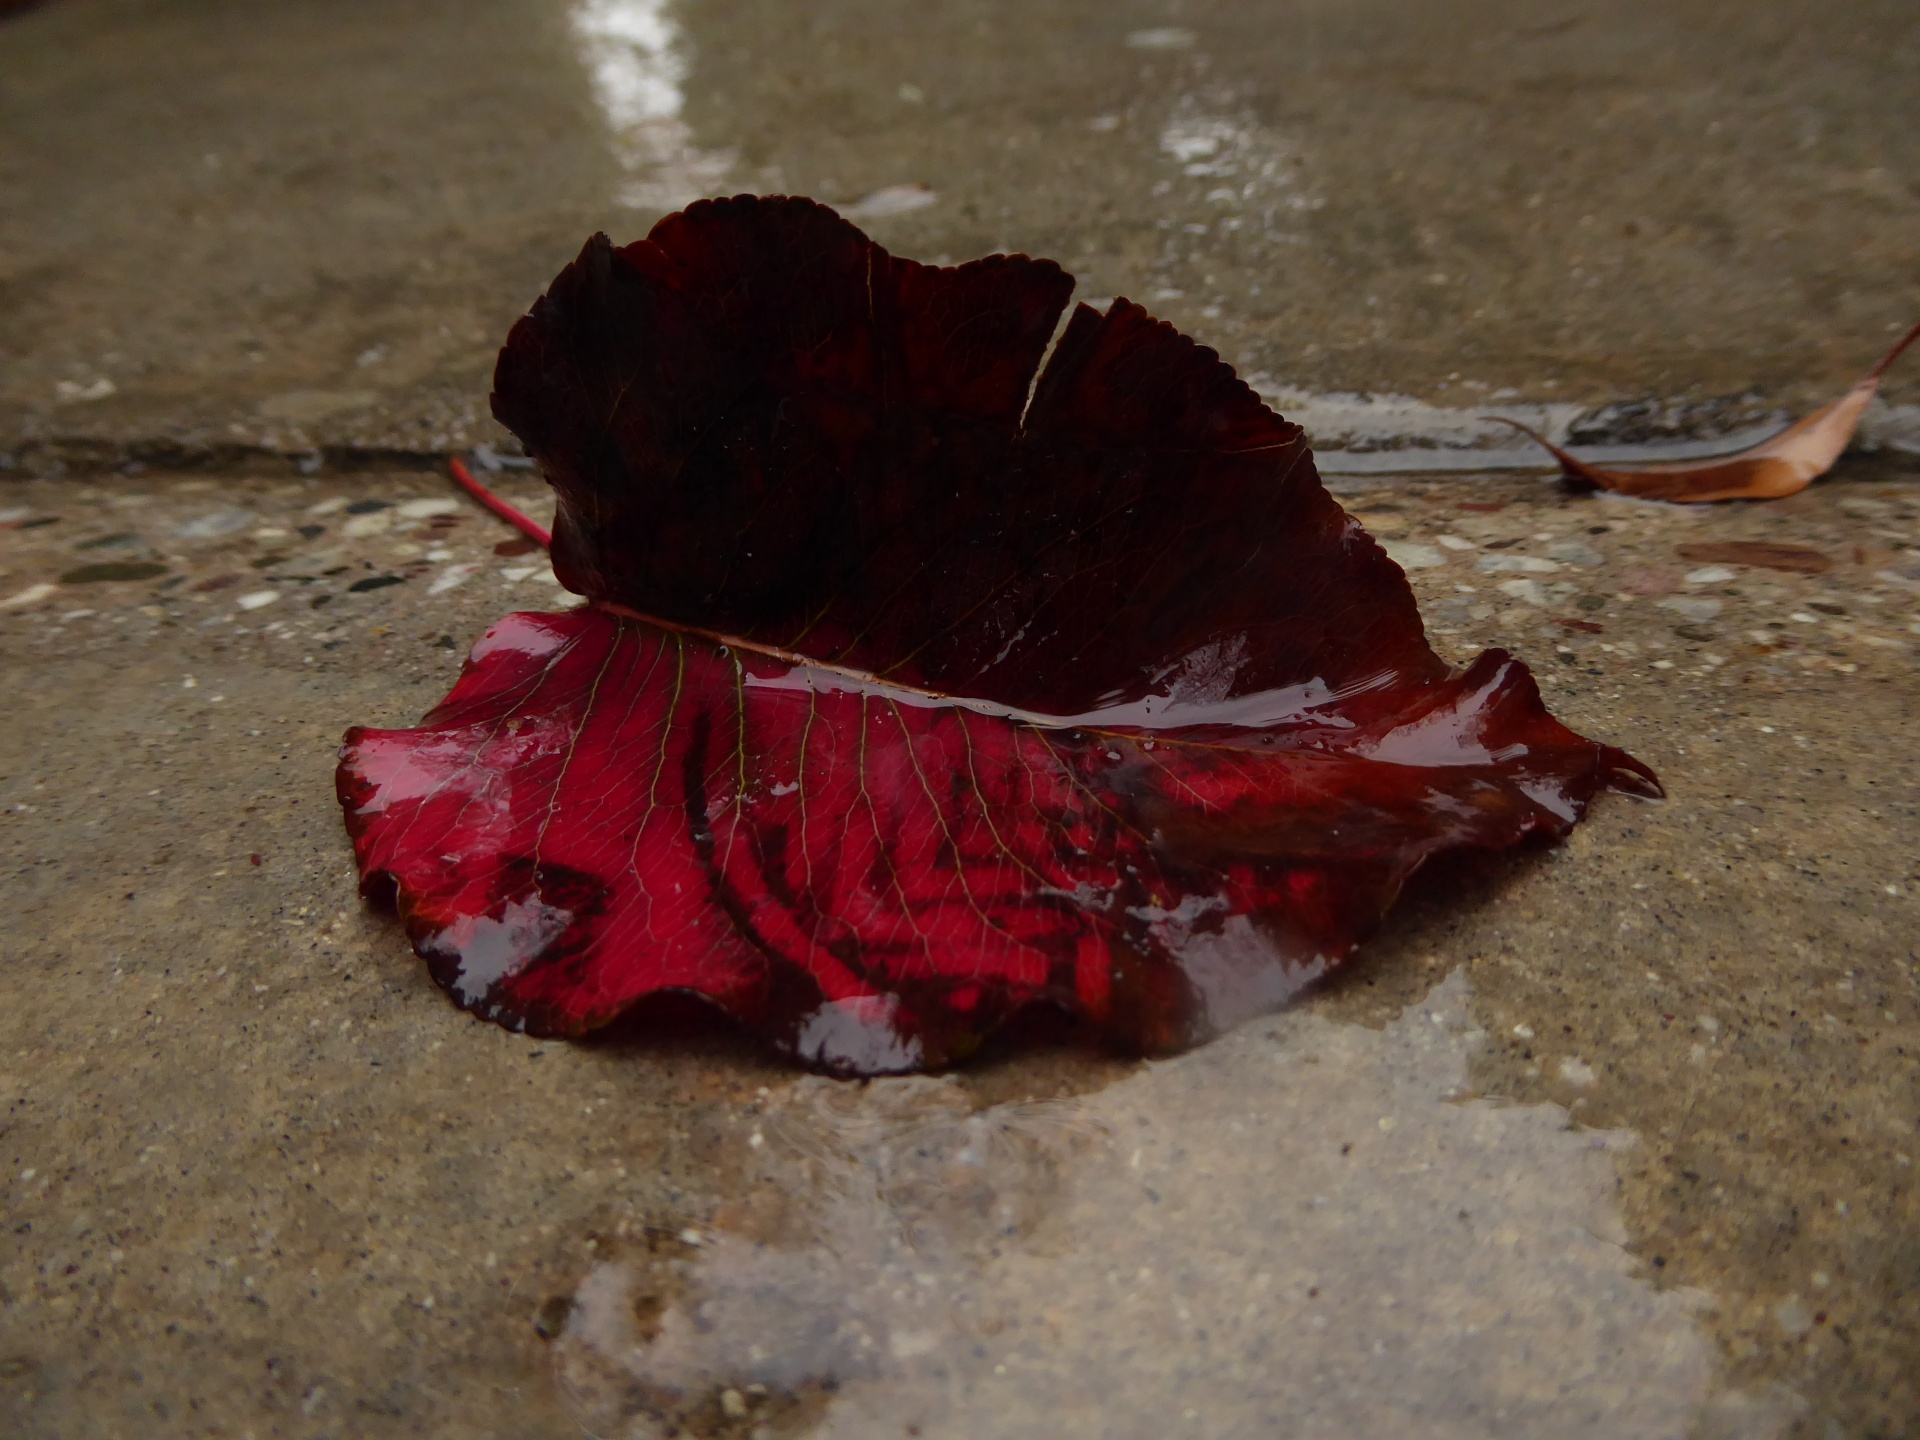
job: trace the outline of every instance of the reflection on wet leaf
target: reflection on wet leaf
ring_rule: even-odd
[[[663,989],[699,993],[802,1061],[837,1072],[891,1073],[947,1064],[1023,1006],[1055,1004],[1132,1051],[1174,1050],[1275,1006],[1349,954],[1418,867],[1438,852],[1564,835],[1608,783],[1652,785],[1645,766],[1554,721],[1526,668],[1499,650],[1456,672],[1428,647],[1405,575],[1321,487],[1300,430],[1269,411],[1217,357],[1126,301],[1075,311],[1038,373],[1073,283],[1053,263],[1006,255],[940,270],[897,259],[812,201],[743,198],[694,206],[621,251],[596,236],[514,330],[496,368],[494,406],[559,493],[551,559],[559,581],[598,603],[564,615],[510,615],[481,638],[454,693],[415,730],[349,732],[338,785],[368,893],[395,894],[415,947],[459,1003],[517,1028],[580,1035]]]
[[[1691,1318],[1697,1297],[1653,1288],[1623,1248],[1609,1153],[1631,1137],[1570,1128],[1564,1110],[1453,1100],[1481,1038],[1466,1019],[1464,982],[1453,978],[1381,1033],[1297,1015],[1259,1024],[1081,1100],[971,1110],[957,1084],[916,1079],[844,1088],[807,1080],[768,1101],[747,1139],[750,1179],[738,1203],[704,1232],[649,1244],[600,1264],[580,1285],[555,1351],[562,1387],[591,1433],[644,1440],[722,1413],[764,1424],[800,1410],[818,1436],[1162,1437],[1189,1433],[1349,1440],[1350,1436],[1685,1437],[1707,1405],[1742,1422],[1715,1434],[1775,1435],[1779,1413],[1712,1401],[1713,1347]]]

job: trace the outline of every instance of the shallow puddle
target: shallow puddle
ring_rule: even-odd
[[[686,1231],[597,1266],[581,1283],[555,1352],[560,1385],[592,1433],[641,1437],[682,1433],[965,1436],[1687,1436],[1704,1420],[1715,1435],[1777,1435],[1788,1407],[1716,1392],[1714,1347],[1694,1319],[1707,1297],[1653,1287],[1624,1249],[1609,1151],[1636,1143],[1630,1133],[1576,1130],[1558,1105],[1510,1106],[1461,1096],[1468,1063],[1484,1039],[1468,1018],[1466,983],[1457,973],[1381,1032],[1297,1014],[1267,1020],[1082,1099],[971,1109],[957,1081],[800,1082],[768,1100],[749,1137],[754,1183],[710,1231]]]

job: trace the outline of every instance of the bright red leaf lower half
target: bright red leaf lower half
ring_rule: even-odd
[[[368,887],[395,894],[411,939],[439,982],[466,1008],[537,1034],[583,1035],[661,990],[697,993],[805,1063],[848,1074],[915,1070],[961,1057],[1010,1013],[1040,1001],[1069,1008],[1124,1048],[1152,1053],[1185,1046],[1285,998],[1347,955],[1428,856],[1564,833],[1610,780],[1653,781],[1635,760],[1573,734],[1546,713],[1528,671],[1499,650],[1450,676],[1377,674],[1338,690],[1310,683],[1223,699],[1199,672],[1156,701],[1071,717],[1039,717],[801,664],[591,607],[505,617],[480,640],[450,697],[414,729],[350,731],[338,777],[347,822]]]

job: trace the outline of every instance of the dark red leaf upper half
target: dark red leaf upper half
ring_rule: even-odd
[[[1346,956],[1429,855],[1564,833],[1608,782],[1655,783],[1643,765],[1554,721],[1524,666],[1497,650],[1457,673],[1428,648],[1406,578],[1321,487],[1300,430],[1271,413],[1215,356],[1127,302],[1076,310],[1040,369],[1073,282],[1050,262],[1003,256],[942,270],[894,258],[813,202],[745,197],[695,205],[623,250],[596,236],[514,330],[498,362],[494,405],[556,488],[555,571],[594,605],[558,615],[509,615],[478,642],[454,691],[417,729],[349,732],[338,784],[366,887],[395,895],[415,946],[460,1004],[540,1033],[584,1034],[663,989],[699,993],[807,1063],[857,1074],[920,1068],[961,1056],[1000,1020],[1036,1001],[1065,1005],[1128,1049],[1177,1049],[1284,998]]]

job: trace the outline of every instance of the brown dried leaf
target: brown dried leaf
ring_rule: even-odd
[[[1824,573],[1832,567],[1833,559],[1823,552],[1812,548],[1768,542],[1736,540],[1682,544],[1676,547],[1676,553],[1683,559],[1696,562],[1726,564],[1810,574]]]
[[[1920,324],[1916,324],[1842,397],[1746,451],[1703,461],[1676,462],[1612,469],[1586,463],[1519,422],[1494,416],[1538,442],[1559,461],[1567,478],[1577,484],[1642,498],[1693,504],[1736,499],[1781,499],[1796,493],[1830,469],[1848,445],[1887,368],[1920,336]]]

